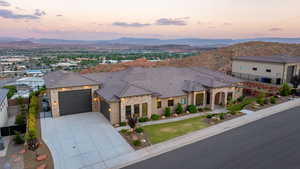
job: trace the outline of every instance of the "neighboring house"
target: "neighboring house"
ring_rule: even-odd
[[[32,77],[41,77],[45,74],[40,70],[26,70],[25,73],[27,76]]]
[[[233,58],[232,67],[232,75],[239,78],[267,83],[270,83],[279,85],[285,82],[290,83],[293,76],[299,74],[300,68],[300,57],[287,57],[271,56],[267,57],[249,56],[245,56],[243,57],[239,57]]]
[[[8,117],[8,107],[7,96],[8,90],[6,89],[0,89],[0,127],[2,127],[6,124]]]
[[[127,120],[127,116],[149,117],[153,114],[162,114],[166,107],[171,107],[173,111],[180,102],[185,108],[192,103],[198,107],[207,107],[214,109],[216,105],[226,105],[228,101],[242,96],[242,89],[240,85],[241,80],[230,76],[201,67],[185,67],[181,68],[171,67],[147,68],[136,67],[117,72],[108,72],[85,74],[62,72],[64,71],[50,72],[45,77],[45,83],[50,101],[53,117],[65,115],[86,112],[100,112],[111,121],[113,125]]]
[[[26,77],[22,78],[21,78],[17,80],[16,80],[15,84],[18,86],[25,85],[29,87],[30,87],[31,90],[36,91],[40,89],[40,88],[44,86],[44,79],[39,77]]]

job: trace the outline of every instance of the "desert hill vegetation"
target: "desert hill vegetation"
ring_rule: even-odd
[[[248,42],[244,43],[236,44],[235,45],[219,48],[215,50],[204,52],[197,56],[192,56],[180,59],[170,59],[158,62],[150,62],[144,59],[138,59],[134,61],[125,63],[114,64],[106,65],[97,65],[97,66],[82,70],[81,73],[102,72],[120,71],[130,67],[138,66],[143,67],[175,66],[179,67],[184,66],[203,66],[215,70],[222,71],[226,72],[231,70],[231,62],[232,58],[239,56],[260,56],[264,57],[273,56],[300,56],[300,44],[287,44],[283,43],[261,42]]]

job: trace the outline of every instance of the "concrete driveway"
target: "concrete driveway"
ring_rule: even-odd
[[[55,169],[97,169],[108,168],[105,163],[107,161],[134,151],[133,149],[111,125],[102,114],[95,112],[90,113],[85,113],[74,115],[65,116],[57,118],[47,118],[41,119],[42,137],[48,146],[52,154],[54,161]]]

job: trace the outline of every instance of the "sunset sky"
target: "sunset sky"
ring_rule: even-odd
[[[0,0],[0,37],[43,38],[50,38],[73,39],[92,40],[113,39],[123,37],[131,37],[154,38],[166,39],[179,38],[244,38],[267,37],[300,37],[300,0],[126,0],[21,0]]]

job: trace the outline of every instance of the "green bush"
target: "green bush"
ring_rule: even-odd
[[[258,95],[257,98],[256,102],[261,105],[264,105],[265,99],[265,93],[261,91]]]
[[[245,98],[245,96],[242,96],[237,99],[238,102],[242,102]]]
[[[207,114],[209,115],[206,115],[206,118],[210,119],[215,115],[211,114]]]
[[[152,120],[159,120],[160,116],[157,114],[152,114],[151,117]]]
[[[143,128],[139,127],[140,128],[136,128],[135,131],[138,133],[142,133],[144,131]]]
[[[164,116],[169,117],[171,116],[171,108],[170,107],[166,107],[164,111]]]
[[[224,120],[225,118],[225,113],[220,113],[219,116],[221,120]]]
[[[17,91],[16,86],[6,86],[2,87],[5,88],[9,90],[7,96],[8,100],[9,99],[16,93],[17,93]]]
[[[234,115],[235,114],[243,109],[246,105],[250,104],[256,100],[253,98],[246,98],[248,99],[244,99],[243,102],[242,102],[238,104],[232,105],[227,108],[227,111],[228,109],[230,113]]]
[[[270,99],[270,103],[272,104],[276,104],[276,97],[274,96],[273,95]]]
[[[141,146],[141,141],[139,140],[134,140],[133,143],[134,146]]]
[[[122,126],[126,126],[128,124],[125,122],[120,122],[120,124],[118,125]]]
[[[280,95],[283,96],[287,96],[291,94],[291,87],[287,84],[289,83],[284,83],[280,89]]]
[[[191,113],[197,113],[197,107],[194,105],[189,105],[187,108],[187,110]]]
[[[181,114],[185,111],[184,110],[182,106],[182,104],[178,103],[175,111],[177,114]]]
[[[128,129],[123,129],[119,131],[123,134],[126,134],[128,131]]]
[[[140,119],[139,117],[139,122],[145,122],[149,121],[149,118],[147,117],[141,117]]]
[[[21,113],[17,115],[15,120],[15,124],[18,125],[22,125],[26,124],[26,115],[23,113]]]
[[[18,145],[23,144],[24,144],[25,140],[24,142],[24,138],[19,132],[15,132],[15,135],[13,139],[14,143]]]

